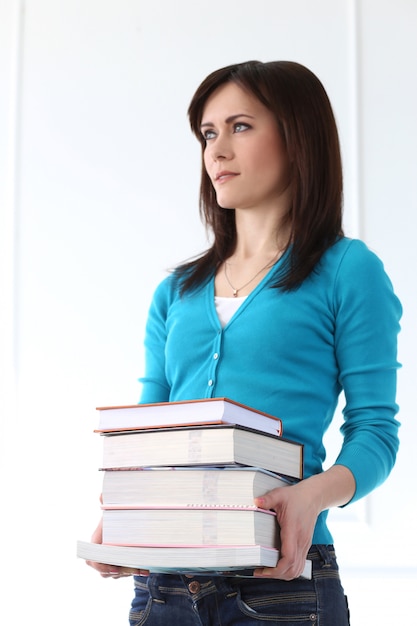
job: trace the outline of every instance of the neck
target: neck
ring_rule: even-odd
[[[235,261],[246,261],[266,258],[271,258],[283,252],[288,245],[289,235],[286,229],[272,231],[265,231],[262,227],[257,229],[241,229],[237,231],[237,238],[235,250],[232,256]]]
[[[276,213],[268,212],[240,210],[236,212],[236,235],[237,233],[236,245],[233,258],[237,260],[247,260],[257,258],[270,258],[281,251],[286,248],[289,238],[289,228],[281,217],[278,217]]]

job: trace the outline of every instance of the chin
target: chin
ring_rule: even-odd
[[[216,199],[219,206],[224,209],[235,209],[238,203],[232,200],[233,199],[223,198],[219,198],[217,195]]]

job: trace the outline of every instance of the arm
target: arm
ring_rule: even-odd
[[[140,401],[140,403],[152,403],[169,401],[170,387],[166,377],[165,359],[166,339],[166,322],[172,286],[172,277],[169,277],[160,283],[155,292],[149,309],[145,332],[144,344],[145,352],[145,371],[144,376],[139,379],[142,387]]]
[[[338,378],[343,387],[346,399],[342,430],[344,441],[335,465],[327,471],[308,478],[293,487],[275,490],[256,502],[257,506],[275,509],[281,529],[281,557],[277,567],[257,573],[273,577],[291,578],[299,574],[311,542],[317,517],[323,511],[332,506],[342,506],[369,493],[385,480],[394,464],[398,445],[398,423],[395,418],[398,408],[395,402],[397,359],[397,339],[401,307],[380,261],[360,242],[355,242],[338,267],[333,289],[334,349],[339,371]]]
[[[169,399],[169,389],[165,378],[164,369],[165,330],[165,318],[166,304],[164,296],[166,292],[162,283],[157,289],[150,307],[146,328],[145,337],[146,368],[145,377],[140,380],[143,386],[141,397],[141,403],[163,402]],[[108,565],[87,560],[87,565],[91,566],[105,578],[119,578],[132,575],[149,575],[148,570],[133,570],[128,568]],[[102,520],[101,518],[91,538],[92,543],[102,543]]]

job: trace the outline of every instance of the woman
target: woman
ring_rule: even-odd
[[[159,285],[152,300],[146,332],[146,364],[141,403],[225,396],[282,418],[286,437],[305,443],[305,479],[296,485],[271,491],[255,501],[257,506],[276,511],[281,537],[280,557],[276,567],[256,570],[253,578],[245,579],[151,575],[136,577],[136,594],[130,614],[131,625],[257,624],[263,621],[282,624],[348,625],[348,610],[338,572],[331,535],[326,523],[328,508],[347,505],[369,493],[387,477],[395,461],[398,445],[395,396],[397,363],[396,346],[401,308],[379,259],[362,242],[345,238],[342,229],[342,172],[337,129],[329,100],[319,79],[304,66],[290,62],[251,62],[226,67],[209,75],[198,88],[189,107],[190,126],[202,145],[201,212],[214,237],[211,248],[197,259],[182,265]],[[325,455],[322,439],[332,419],[341,391],[346,396],[342,448],[332,468],[321,470]],[[313,560],[313,580],[299,578],[306,558]],[[125,570],[94,564],[104,576],[122,576]]]

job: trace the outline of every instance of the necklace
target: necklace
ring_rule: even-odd
[[[234,287],[231,282],[228,276],[227,271],[227,267],[228,263],[226,261],[224,264],[224,272],[226,280],[232,289],[233,293],[233,297],[238,297],[238,292],[242,290],[257,278],[264,270],[273,265],[279,253],[277,253],[272,260],[268,261],[268,263],[261,268],[250,280],[243,285],[238,288]]]

